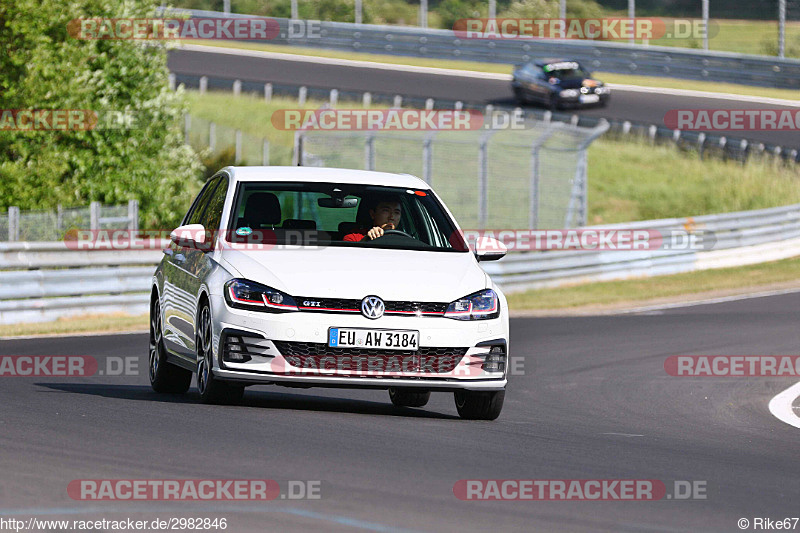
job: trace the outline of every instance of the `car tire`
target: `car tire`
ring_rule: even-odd
[[[431,394],[430,391],[417,391],[412,389],[400,388],[393,388],[389,388],[389,394],[392,404],[398,407],[423,407],[428,403]]]
[[[456,407],[461,418],[475,420],[495,420],[500,415],[504,402],[505,390],[497,391],[474,391],[460,390],[455,392],[454,396]]]
[[[524,94],[523,90],[517,87],[516,86],[513,90],[514,94],[514,98],[517,104],[522,105],[524,105],[528,103],[528,101]]]
[[[242,400],[244,393],[244,386],[231,384],[216,378],[213,371],[213,337],[210,307],[207,302],[203,302],[199,311],[196,331],[197,367],[197,386],[201,402],[208,404],[236,404]]]
[[[150,326],[148,371],[151,387],[156,393],[185,394],[191,385],[192,371],[173,365],[167,361],[163,338],[162,316],[158,296],[153,296],[150,308]]]

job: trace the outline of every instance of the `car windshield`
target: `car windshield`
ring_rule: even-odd
[[[574,62],[561,62],[563,63],[558,63],[546,65],[543,68],[545,75],[563,80],[571,80],[589,78],[589,73],[582,69],[578,63]]]
[[[467,251],[467,247],[449,216],[435,197],[426,190],[382,186],[323,183],[241,182],[237,190],[229,226],[229,243],[266,243],[278,245],[368,247],[455,252]],[[380,210],[391,211],[395,230],[373,240],[364,236],[375,224],[375,217]]]

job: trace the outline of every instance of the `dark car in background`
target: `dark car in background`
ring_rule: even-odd
[[[578,61],[555,59],[553,60],[535,60],[523,65],[518,65],[513,72],[512,88],[517,102],[521,104],[530,103],[542,104],[549,109],[594,105],[605,106],[610,98],[610,89],[602,82],[591,77],[591,75]]]

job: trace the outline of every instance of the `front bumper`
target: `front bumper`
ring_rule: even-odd
[[[385,316],[377,320],[369,320],[359,314],[337,314],[306,312],[275,314],[229,308],[221,297],[211,298],[214,335],[214,374],[219,379],[247,384],[272,384],[301,387],[386,388],[395,387],[412,387],[430,390],[503,390],[507,385],[508,351],[508,320],[506,312],[496,319],[480,321],[459,321],[441,317]],[[420,350],[399,352],[383,350],[360,351],[326,348],[329,327],[416,330],[420,332]],[[502,370],[486,362],[494,361],[497,355],[489,356],[492,346],[504,345]],[[246,344],[246,361],[234,361],[230,354],[231,346]],[[286,349],[290,345],[300,348]]]

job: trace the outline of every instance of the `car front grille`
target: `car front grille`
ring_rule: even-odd
[[[361,313],[361,300],[353,299],[295,297],[298,307],[302,311],[336,313]],[[440,316],[444,314],[449,304],[448,303],[401,301],[385,301],[385,313],[401,316],[414,316],[418,314],[424,316]]]

